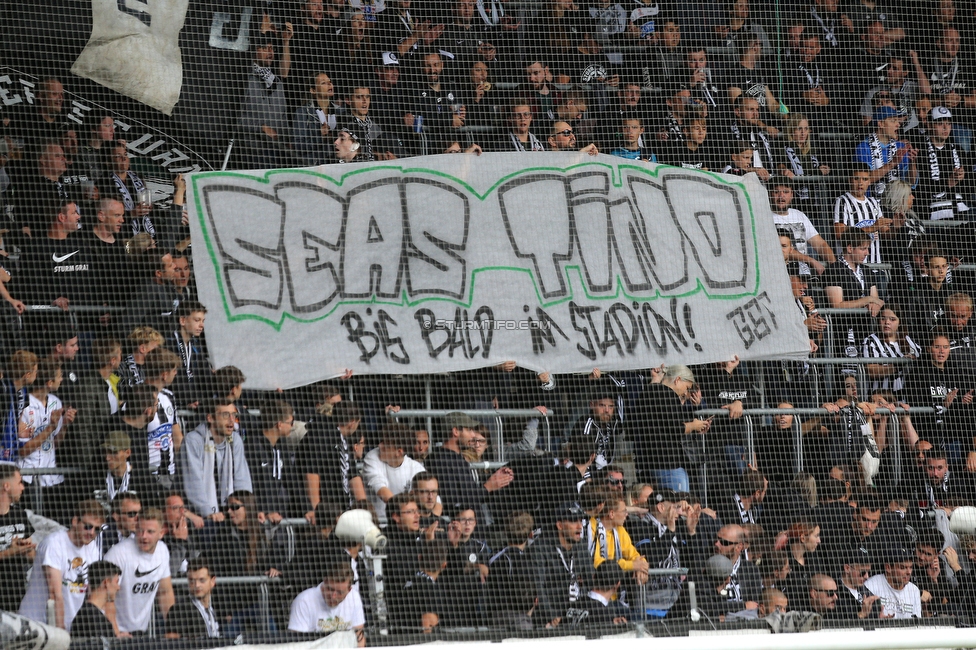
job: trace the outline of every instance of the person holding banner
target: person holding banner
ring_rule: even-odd
[[[276,42],[279,35],[273,32],[256,34],[252,42],[254,46],[254,58],[247,81],[239,123],[246,149],[244,155],[246,164],[255,168],[264,168],[280,166],[289,119],[284,86],[291,69],[291,54],[290,41],[294,33],[293,25],[286,22],[280,34],[282,52],[279,60],[276,55]]]
[[[684,399],[693,399],[696,388],[695,376],[686,365],[677,364],[654,371],[652,382],[646,385],[635,406],[634,429],[637,434],[634,443],[634,454],[637,473],[639,480],[652,483],[659,489],[670,489],[680,492],[688,492],[690,487],[689,475],[684,466],[690,461],[698,463],[698,450],[702,449],[701,440],[695,440],[697,434],[708,433],[712,418],[687,421],[681,411]]]

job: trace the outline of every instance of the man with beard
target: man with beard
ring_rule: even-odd
[[[775,178],[770,184],[770,196],[774,223],[778,229],[786,229],[793,235],[793,248],[806,259],[792,259],[787,261],[798,261],[802,275],[809,275],[813,269],[817,275],[822,275],[826,265],[834,263],[836,259],[831,247],[818,232],[806,214],[792,207],[794,194],[791,180],[781,176]],[[815,251],[820,261],[809,258],[811,251]]]
[[[597,380],[597,384],[592,390],[589,403],[590,415],[579,419],[575,425],[572,437],[580,434],[594,437],[596,444],[596,459],[592,469],[600,470],[616,461],[617,447],[623,435],[623,424],[622,415],[618,410],[617,397],[611,386],[609,380]]]
[[[567,615],[567,611],[581,599],[583,584],[588,582],[593,566],[586,544],[581,541],[586,513],[576,503],[565,503],[558,510],[554,529],[545,531],[542,537],[534,542],[529,550],[529,559],[532,566],[539,601],[537,613],[540,627],[551,628],[557,627]]]

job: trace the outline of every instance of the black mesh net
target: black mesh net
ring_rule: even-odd
[[[347,644],[376,645],[543,636],[811,630],[823,627],[966,626],[976,610],[976,460],[973,181],[976,6],[960,0],[722,2],[627,0],[336,0],[223,2],[6,3],[0,19],[0,610],[68,630],[79,646],[119,636],[150,647],[172,638],[189,647],[281,642],[345,631]]]

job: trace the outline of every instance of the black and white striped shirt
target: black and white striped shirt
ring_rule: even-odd
[[[860,200],[848,192],[836,199],[834,213],[834,223],[841,223],[848,227],[865,228],[874,225],[877,220],[884,217],[878,200],[873,197],[866,197]],[[871,263],[882,263],[882,259],[879,236],[875,233],[870,235],[872,241],[869,255],[866,262]],[[842,255],[844,251],[838,251],[838,255]]]
[[[902,349],[898,341],[883,341],[878,334],[872,334],[864,339],[862,357],[867,358],[902,358],[908,355],[920,358],[922,354],[922,348],[908,336],[905,337],[906,350]],[[899,393],[904,388],[904,378],[900,367],[896,367],[896,373],[876,380],[872,384],[872,391],[883,390]]]

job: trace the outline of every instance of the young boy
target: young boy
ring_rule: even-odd
[[[884,217],[878,200],[872,196],[867,196],[867,192],[871,184],[872,172],[868,165],[861,163],[854,163],[850,176],[850,190],[836,199],[834,213],[834,237],[839,241],[842,235],[848,228],[855,227],[870,235],[871,240],[869,254],[866,261],[870,263],[882,263],[879,235],[889,231],[893,220]],[[838,256],[843,255],[844,250],[838,250]]]
[[[645,147],[641,147],[641,136],[644,132],[641,120],[638,116],[624,116],[620,122],[622,142],[621,146],[616,147],[611,150],[611,155],[632,160],[640,160],[652,162],[658,162],[655,154]]]
[[[742,176],[752,172],[756,173],[760,180],[764,182],[770,178],[770,174],[767,168],[754,166],[754,157],[755,151],[752,145],[745,141],[734,142],[730,152],[731,163],[723,168],[722,172],[724,173]]]
[[[690,120],[686,120],[681,129],[685,139],[678,141],[674,141],[665,161],[668,164],[685,168],[696,169],[708,171],[712,165],[709,155],[709,148],[706,144],[707,130],[707,120],[703,117],[696,117]]]
[[[176,354],[165,348],[158,348],[147,354],[144,369],[146,383],[158,392],[158,403],[155,415],[147,426],[149,463],[151,467],[156,467],[155,476],[162,487],[168,490],[174,488],[177,482],[176,467],[176,457],[183,439],[183,434],[177,414],[177,402],[175,396],[168,388],[173,382],[179,371],[180,359]]]
[[[64,409],[61,400],[54,394],[60,387],[62,380],[62,371],[59,363],[51,359],[43,359],[38,364],[37,377],[30,391],[27,404],[21,416],[21,421],[27,426],[22,430],[18,464],[19,468],[53,468],[57,466],[55,454],[55,439],[75,419],[76,409]],[[64,482],[64,476],[47,474],[38,476],[23,476],[24,480],[28,485],[33,509],[41,509],[40,503],[44,504],[43,510],[47,516],[51,516],[53,508],[63,500],[55,498]],[[38,500],[43,490],[43,501]]]
[[[181,366],[173,385],[173,391],[181,404],[191,405],[199,400],[199,381],[213,373],[202,340],[207,310],[201,303],[194,301],[185,301],[180,304],[177,314],[180,328],[170,334],[166,342],[167,347],[179,356]]]
[[[102,560],[92,563],[88,568],[88,578],[89,584],[85,602],[74,619],[71,630],[71,636],[77,639],[100,638],[113,638],[117,636],[115,627],[105,613],[108,604],[113,603],[120,588],[121,569],[111,562]]]

